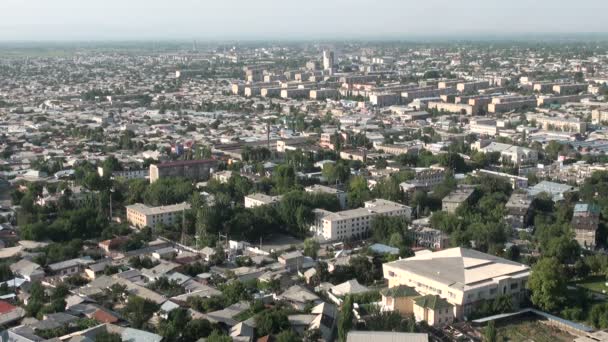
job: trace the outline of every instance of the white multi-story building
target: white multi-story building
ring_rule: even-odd
[[[151,207],[144,204],[139,203],[127,206],[126,205],[127,221],[134,226],[139,227],[153,227],[159,224],[172,225],[181,222],[183,213],[183,211],[191,208],[190,204],[185,202],[183,203],[166,206]]]
[[[510,296],[515,308],[525,296],[527,280],[530,274],[530,268],[522,264],[477,251],[463,248],[453,248],[440,251],[423,253],[412,257],[384,264],[383,269],[384,277],[388,280],[389,288],[405,285],[412,287],[419,293],[423,295],[438,295],[454,306],[454,316],[460,319],[469,314],[480,304],[486,301],[490,301],[501,296]]]
[[[316,217],[315,222],[311,228],[317,235],[329,241],[340,240],[347,240],[353,238],[360,238],[366,236],[371,229],[372,221],[374,217],[383,215],[388,216],[399,216],[407,219],[411,219],[412,208],[398,203],[381,199],[374,200],[365,202],[364,208],[360,208],[342,211],[335,213],[320,209],[315,210]]]

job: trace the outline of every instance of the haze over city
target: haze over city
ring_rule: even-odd
[[[108,0],[95,2],[76,0],[3,0],[0,4],[0,41],[27,40],[121,40],[156,39],[209,39],[213,40],[232,39],[244,40],[259,39],[328,39],[351,38],[398,39],[441,36],[494,37],[545,33],[549,34],[608,33],[608,23],[605,19],[608,8],[608,2],[600,0],[564,1],[536,0],[515,0],[509,1],[467,0],[463,1],[439,0],[418,1],[386,0],[373,1],[315,0],[305,1],[263,0],[205,1],[183,0],[170,1],[152,0]]]

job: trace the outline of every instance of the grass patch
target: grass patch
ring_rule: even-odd
[[[588,290],[600,293],[604,293],[601,291],[606,290],[608,293],[608,287],[605,285],[606,281],[606,277],[603,275],[593,275],[595,276],[590,276],[582,280],[576,281],[575,285],[582,287],[587,288]]]
[[[569,342],[573,341],[575,337],[564,331],[552,326],[546,324],[538,320],[527,320],[523,321],[514,321],[507,323],[497,325],[497,336],[505,341],[514,342],[525,342],[529,341],[540,342]]]

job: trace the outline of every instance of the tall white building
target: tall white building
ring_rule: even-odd
[[[323,52],[323,66],[324,70],[329,70],[333,69],[334,64],[334,53],[333,51],[325,50]]]

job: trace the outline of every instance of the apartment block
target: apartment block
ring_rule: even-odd
[[[495,113],[504,112],[523,109],[530,108],[535,108],[537,104],[536,98],[533,96],[502,96],[493,98],[491,103],[488,104],[488,113]]]
[[[400,95],[395,93],[385,92],[383,93],[374,93],[369,95],[369,99],[371,104],[375,106],[382,107],[394,105],[400,103]]]
[[[217,161],[212,159],[207,159],[203,160],[194,160],[178,161],[159,164],[151,164],[149,170],[151,184],[161,178],[170,177],[181,177],[193,180],[205,180],[209,178],[209,176],[217,166]]]
[[[537,116],[535,119],[538,125],[540,125],[544,130],[555,131],[559,131],[577,133],[585,133],[587,130],[587,123],[583,121],[576,118],[569,118],[558,116],[546,116]]]
[[[443,198],[442,203],[442,210],[449,213],[455,213],[458,207],[469,200],[474,193],[475,189],[471,187],[461,187],[463,188],[458,188],[449,193],[446,197]]]
[[[509,199],[505,206],[506,214],[505,220],[510,224],[512,228],[524,228],[528,226],[528,222],[530,218],[531,209],[533,200],[530,195],[526,193],[522,193],[514,192]]]
[[[474,110],[473,106],[467,104],[457,103],[452,103],[432,101],[427,104],[427,109],[435,109],[439,111],[439,112],[454,113],[470,115],[474,115]]]
[[[166,206],[151,207],[144,204],[139,203],[127,206],[126,207],[127,221],[132,225],[139,228],[146,227],[153,227],[159,224],[169,225],[173,225],[181,222],[183,211],[191,208],[190,204],[184,202],[184,203]]]
[[[490,85],[489,81],[475,81],[473,82],[465,82],[459,83],[456,85],[456,89],[460,92],[464,93],[477,91],[481,89],[485,89],[490,87]]]
[[[558,94],[563,95],[569,95],[576,94],[582,92],[587,91],[588,87],[588,83],[577,83],[579,84],[573,83],[575,84],[557,84],[553,86],[553,91]]]
[[[608,110],[593,110],[592,113],[592,123],[594,124],[598,124],[604,122],[608,122]]]
[[[381,199],[371,200],[366,202],[363,208],[352,209],[333,213],[325,210],[319,209],[315,209],[315,222],[311,228],[317,236],[321,237],[328,241],[345,240],[362,238],[368,235],[371,229],[372,220],[378,216],[398,216],[407,219],[411,219],[412,208],[398,203]]]
[[[246,195],[244,198],[244,204],[245,208],[253,208],[258,206],[269,205],[278,205],[280,202],[281,196],[272,196],[261,193],[253,193],[255,194]]]
[[[310,90],[309,95],[310,99],[318,100],[333,99],[338,98],[339,96],[339,92],[335,89],[317,89],[319,90],[312,89],[314,90]]]

